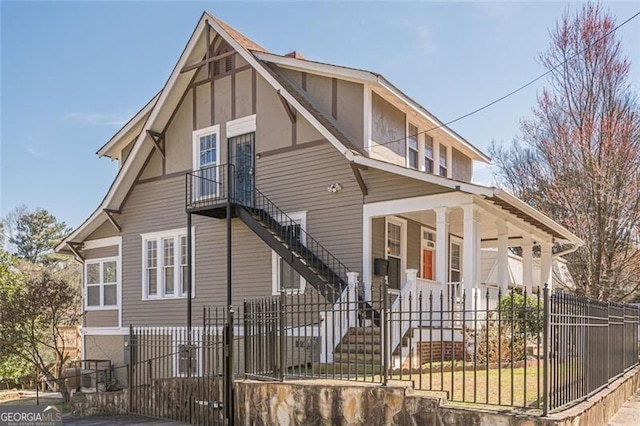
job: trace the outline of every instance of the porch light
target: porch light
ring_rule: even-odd
[[[332,193],[336,193],[343,189],[340,183],[334,183],[330,185],[329,185],[328,189],[327,187],[328,192]]]

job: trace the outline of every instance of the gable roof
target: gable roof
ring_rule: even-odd
[[[146,160],[154,147],[146,130],[159,130],[165,126],[182,96],[197,73],[197,69],[180,72],[188,64],[202,61],[202,52],[206,51],[205,30],[208,24],[239,54],[300,114],[325,138],[350,161],[437,184],[490,198],[494,197],[519,211],[528,210],[527,217],[542,217],[541,221],[534,218],[536,223],[551,231],[551,235],[557,235],[577,244],[582,242],[567,230],[514,197],[500,196],[500,190],[458,181],[411,170],[367,157],[339,130],[334,121],[317,110],[304,94],[300,93],[279,70],[268,62],[276,63],[271,56],[267,57],[267,51],[221,20],[205,12],[200,19],[162,90],[108,142],[97,152],[107,154],[134,126],[139,126],[140,130],[127,160],[119,170],[112,184],[100,205],[85,222],[56,247],[57,251],[64,250],[69,242],[82,241],[108,218],[105,210],[119,210],[133,184],[142,171]],[[432,115],[389,83],[380,75],[361,70],[330,65],[332,72],[340,71],[345,79],[370,75],[384,90],[396,90],[406,103],[410,103],[422,114],[436,120]],[[288,61],[312,62],[287,56]],[[454,134],[468,145],[473,146],[459,136]],[[477,150],[479,157],[485,155]]]
[[[435,129],[439,129],[460,143],[466,149],[466,153],[475,160],[487,162],[492,161],[487,155],[444,123],[433,114],[390,82],[381,74],[372,71],[349,67],[309,60],[305,58],[286,56],[263,52],[254,54],[259,59],[265,62],[276,64],[283,67],[328,76],[340,78],[346,80],[370,84],[379,91],[390,95],[424,118],[432,123]]]
[[[115,160],[117,158],[113,156],[119,152],[120,145],[124,143],[128,140],[125,136],[135,137],[139,132],[138,128],[142,126],[151,112],[161,94],[161,90],[149,101],[115,134],[110,138],[108,142],[99,149],[96,153],[99,157],[105,156]]]

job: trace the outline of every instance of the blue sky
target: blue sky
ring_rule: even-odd
[[[543,2],[279,3],[151,2],[0,2],[1,51],[0,216],[20,204],[45,208],[75,228],[98,206],[117,172],[117,164],[105,158],[99,160],[94,152],[134,113],[163,86],[203,10],[207,9],[274,53],[283,53],[296,49],[310,59],[378,71],[444,121],[451,120],[501,96],[545,71],[534,59],[548,44],[548,33],[566,8],[577,9],[580,3]],[[543,81],[494,106],[451,126],[475,145],[486,150],[491,141],[508,142],[518,136],[519,120],[529,114]],[[637,92],[640,87],[640,17],[619,30],[625,52],[632,61],[632,82]],[[639,2],[604,2],[621,22],[639,10]],[[491,174],[486,170],[476,171],[477,181],[491,183]]]

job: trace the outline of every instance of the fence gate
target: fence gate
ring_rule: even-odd
[[[130,354],[129,389],[130,393],[129,408],[130,413],[192,424],[207,425],[226,424],[224,386],[224,324],[222,320],[219,327],[211,324],[205,319],[202,327],[192,327],[190,332],[184,327],[131,327],[129,339]]]

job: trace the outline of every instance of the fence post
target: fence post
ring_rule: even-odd
[[[549,357],[549,338],[550,316],[550,301],[548,284],[545,283],[543,290],[543,315],[544,319],[543,334],[543,416],[548,416],[549,410],[549,399],[550,395],[549,388],[549,364],[550,366]]]
[[[286,366],[286,335],[287,331],[285,310],[286,306],[286,294],[283,290],[280,294],[279,307],[279,325],[280,333],[279,346],[278,354],[280,362],[279,368],[280,370],[279,375],[280,381],[284,381]]]
[[[133,327],[130,323],[129,330],[129,353],[128,374],[129,404],[128,410],[131,414],[133,410],[133,353],[135,349],[134,346],[133,331]]]
[[[380,321],[382,329],[382,339],[383,369],[383,380],[382,385],[386,386],[388,382],[388,374],[390,353],[389,352],[390,348],[389,339],[389,332],[390,322],[387,317],[389,305],[388,300],[388,286],[387,277],[385,276],[382,286],[382,297],[383,305],[381,311],[381,317]]]

